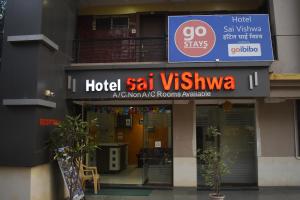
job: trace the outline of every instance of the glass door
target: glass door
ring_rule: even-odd
[[[112,185],[133,185],[137,186],[148,184],[171,185],[173,177],[173,160],[172,137],[171,110],[170,106],[138,106],[134,107],[130,106],[85,106],[85,117],[90,126],[89,133],[93,140],[100,148],[94,153],[88,155],[86,164],[97,167],[101,176],[101,184]]]
[[[167,185],[171,185],[173,181],[173,160],[172,137],[171,110],[165,107],[156,107],[156,109],[151,109],[144,112],[144,150],[143,178],[144,184],[152,184]]]

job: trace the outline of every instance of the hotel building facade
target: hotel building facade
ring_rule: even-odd
[[[200,188],[204,186],[200,162],[197,158],[197,151],[203,149],[212,141],[205,135],[209,126],[216,126],[221,132],[219,148],[223,150],[227,149],[234,158],[230,174],[224,177],[223,185],[227,187],[249,187],[253,188],[281,186],[300,186],[300,128],[300,26],[298,9],[300,4],[299,0],[233,0],[169,1],[131,0],[127,1],[89,0],[8,0],[2,20],[3,26],[0,80],[0,199],[46,199],[61,199],[63,184],[57,164],[49,160],[49,153],[45,145],[55,123],[63,119],[66,114],[80,115],[90,124],[89,133],[102,148],[86,157],[87,164],[99,167],[102,187],[109,187]],[[247,37],[245,41],[258,38],[267,43],[271,48],[243,45],[248,43],[228,44],[228,51],[215,51],[221,40],[229,40],[233,37]],[[201,24],[205,29],[183,29],[184,44],[179,42],[181,25],[197,19],[207,19],[207,23]],[[211,31],[211,37],[207,38],[208,44],[198,41],[188,42],[197,37],[202,37]],[[266,17],[267,25],[262,26],[267,32],[260,35],[259,25],[261,17]],[[211,49],[198,56],[184,49],[200,49]],[[221,24],[228,18],[232,19],[230,25],[222,26],[222,36],[219,31]],[[215,57],[197,61],[193,58],[208,56],[213,53]],[[253,48],[258,48],[258,54],[251,54]],[[251,59],[237,59],[250,54]],[[269,59],[258,58],[269,53]],[[242,34],[234,36],[235,31]]]

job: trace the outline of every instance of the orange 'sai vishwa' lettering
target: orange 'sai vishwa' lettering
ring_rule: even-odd
[[[184,72],[180,75],[177,73],[172,72],[167,75],[165,72],[161,72],[160,75],[161,80],[163,88],[166,92],[172,89],[176,91],[180,90],[180,89],[188,91],[193,89],[196,90],[215,90],[220,91],[221,89],[228,90],[235,90],[235,79],[234,77],[230,75],[226,76],[215,76],[211,77],[198,75],[200,74],[196,72],[195,73],[189,72]]]
[[[133,78],[131,77],[127,78],[126,85],[128,90],[131,91],[137,90],[138,91],[149,91],[147,90],[153,91],[154,89],[154,74],[149,72],[148,79],[145,77]]]

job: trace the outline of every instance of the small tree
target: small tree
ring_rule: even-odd
[[[221,134],[221,133],[216,127],[212,126],[209,126],[207,130],[207,136],[211,141],[208,145],[204,150],[198,150],[199,156],[199,158],[202,162],[202,168],[205,184],[213,189],[214,193],[213,195],[218,197],[222,196],[224,196],[220,194],[220,189],[222,177],[228,174],[229,172],[228,162],[230,162],[230,159],[227,160],[227,164],[225,163],[223,159],[225,154],[226,154],[226,148],[224,148],[224,151],[220,151],[219,144],[219,138]]]
[[[83,121],[80,115],[76,116],[77,117],[68,116],[61,122],[58,125],[51,134],[49,142],[49,146],[52,153],[52,159],[60,161],[67,161],[70,165],[67,170],[69,170],[69,173],[65,174],[67,180],[67,184],[69,192],[69,199],[73,200],[77,188],[79,177],[79,168],[77,165],[82,160],[83,156],[92,151],[94,151],[97,146],[89,143],[90,138],[88,132],[88,126],[87,122]]]

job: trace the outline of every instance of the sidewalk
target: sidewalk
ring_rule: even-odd
[[[86,200],[203,200],[207,200],[209,191],[202,191],[180,190],[153,190],[149,196],[123,196],[125,195],[119,196],[111,195],[107,196],[103,195],[88,195]],[[266,188],[255,191],[256,190],[228,191],[228,190],[223,192],[226,196],[225,200],[300,200],[300,186],[299,189],[295,188]],[[130,189],[128,189],[128,193],[130,193]]]

